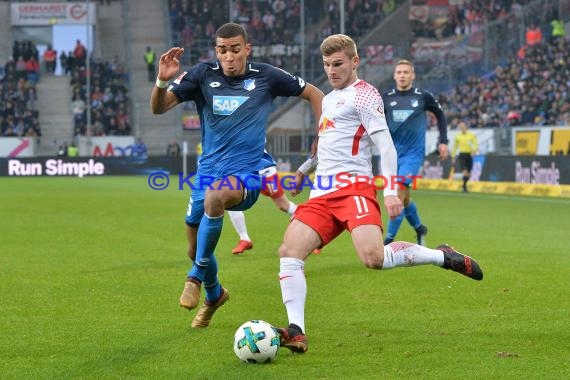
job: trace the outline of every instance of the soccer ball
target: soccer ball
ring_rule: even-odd
[[[237,330],[234,336],[234,351],[237,357],[242,361],[253,364],[270,362],[276,357],[280,344],[280,338],[279,334],[273,326],[266,322],[261,320],[251,320],[241,325]]]

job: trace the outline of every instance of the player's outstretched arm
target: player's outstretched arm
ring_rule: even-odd
[[[313,141],[311,145],[311,157],[316,157],[318,145],[318,142],[319,138],[318,133],[317,135]]]
[[[392,219],[400,215],[403,209],[402,203],[398,196],[398,192],[397,185],[395,181],[397,174],[397,153],[392,140],[390,133],[388,129],[384,129],[371,135],[371,139],[378,149],[381,157],[381,168],[383,176],[387,179],[387,183],[384,189],[384,203],[389,216]]]
[[[304,91],[298,96],[310,102],[315,119],[318,125],[322,112],[322,103],[324,96],[323,92],[319,89],[313,85],[309,83],[306,84]]]
[[[305,176],[302,172],[298,171],[295,174],[295,178],[294,182],[295,186],[294,188],[290,190],[290,194],[294,197],[302,192],[302,184],[304,180]]]
[[[302,185],[304,180],[306,176],[310,175],[316,168],[318,163],[318,159],[316,155],[313,155],[307,159],[297,170],[295,176],[295,187],[290,192],[292,196],[295,196],[302,192]]]
[[[301,166],[296,172],[295,181],[296,187],[290,191],[290,195],[295,196],[302,192],[302,185],[304,178],[315,170],[318,161],[317,159],[316,152],[318,140],[318,135],[311,147],[311,157],[304,163]],[[317,128],[318,130],[318,125],[322,112],[322,102],[325,94],[319,89],[310,83],[307,83],[306,87],[299,96],[300,97],[310,102],[315,119],[317,122]]]

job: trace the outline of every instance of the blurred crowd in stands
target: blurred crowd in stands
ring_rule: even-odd
[[[533,19],[528,25],[525,44],[518,52],[514,49],[507,65],[498,67],[486,76],[471,76],[466,81],[439,97],[450,121],[450,128],[455,128],[462,120],[472,127],[499,127],[519,125],[569,125],[570,89],[569,57],[563,24],[557,18],[556,2],[543,2]],[[298,0],[235,0],[231,12],[232,21],[245,25],[254,48],[253,60],[271,63],[298,75],[300,64],[300,51],[295,49],[278,49],[277,45],[294,46],[299,44],[300,4]],[[524,8],[532,0],[466,0],[461,2],[437,2],[435,11],[436,17],[413,22],[415,39],[436,40],[453,37],[460,38],[480,31],[487,23],[511,17],[520,18]],[[191,53],[186,55],[184,64],[216,60],[211,43],[216,27],[227,21],[229,12],[227,4],[221,5],[211,0],[169,0],[171,22],[174,44],[183,46]],[[402,2],[393,0],[347,0],[346,5],[346,33],[357,38],[376,26]],[[313,54],[318,55],[318,44],[324,36],[339,32],[340,17],[339,2],[335,0],[306,2],[307,42]],[[411,6],[419,6],[423,12],[430,1],[414,0]]]
[[[290,66],[299,66],[300,50],[290,51],[284,54],[271,50],[270,46],[276,44],[293,46],[298,43],[299,37],[296,33],[300,28],[300,6],[297,0],[256,1],[234,0],[230,19],[245,26],[248,31],[250,41],[254,46],[254,55],[258,61],[263,61],[283,67]],[[182,58],[184,64],[190,64],[199,61],[210,61],[215,60],[212,44],[216,28],[228,21],[230,13],[227,2],[222,3],[212,0],[169,0],[169,5],[172,35],[174,45],[185,47],[187,52]],[[317,20],[314,16],[318,10],[322,10],[322,0],[318,0],[306,3],[307,18],[313,22]]]
[[[231,21],[242,24],[246,28],[253,47],[253,57],[256,61],[269,63],[287,70],[294,74],[299,74],[301,65],[300,35],[301,7],[299,0],[233,0],[231,12],[228,3],[211,0],[169,0],[169,7],[173,45],[185,47],[187,51],[182,59],[182,63],[187,65],[201,61],[215,61],[212,43],[216,28],[226,22],[231,13]],[[337,0],[313,0],[305,2],[305,42],[313,53],[318,54],[318,47],[325,36],[340,32],[340,13]],[[357,39],[382,21],[403,0],[346,0],[346,33]],[[319,66],[318,72],[323,73]]]
[[[466,81],[439,97],[450,121],[450,128],[455,128],[459,122],[466,122],[471,128],[486,127],[532,126],[548,125],[553,126],[570,126],[570,62],[569,42],[565,34],[565,28],[558,11],[556,2],[535,2],[522,18],[523,8],[529,1],[500,0],[489,2],[472,0],[464,3],[464,7],[457,12],[458,6],[450,6],[450,15],[474,13],[481,16],[482,22],[508,17],[525,21],[524,39],[520,46],[513,46],[509,49],[508,58],[504,64],[495,67],[493,71],[484,76],[469,76]]]
[[[88,54],[87,49],[78,39],[75,48],[67,54],[63,51],[58,58],[57,53],[49,44],[41,59],[45,67],[41,71],[39,52],[35,45],[28,41],[15,41],[12,50],[12,57],[17,57],[15,61],[11,57],[0,70],[0,135],[6,137],[41,136],[41,129],[39,123],[39,111],[37,105],[37,84],[40,79],[40,73],[53,74],[57,66],[57,61],[61,65],[62,73],[71,77],[70,83],[72,96],[71,107],[74,122],[73,129],[74,136],[89,134],[93,136],[120,135],[131,135],[131,129],[127,84],[127,68],[115,56],[111,62],[102,62],[92,59],[90,63],[90,93],[87,97],[86,62]],[[89,99],[91,112],[91,128],[87,129],[87,99]]]
[[[485,24],[505,18],[512,14],[516,15],[521,13],[524,6],[532,2],[532,0],[466,0],[459,2],[455,2],[442,6],[441,14],[446,17],[436,17],[430,22],[422,22],[418,14],[418,19],[413,22],[413,33],[416,38],[437,38],[439,39],[454,36],[459,36],[468,35],[484,28]],[[426,1],[420,0],[413,0],[412,5],[420,6],[426,3]]]
[[[450,121],[450,128],[455,128],[460,121],[464,121],[471,127],[538,126],[542,125],[559,126],[570,126],[570,56],[568,39],[559,38],[527,46],[524,58],[514,55],[506,66],[498,66],[489,78],[469,77],[467,81],[455,88],[447,95],[441,95],[440,100]]]
[[[423,13],[429,0],[413,0],[410,14],[415,40],[461,39],[481,31],[492,21],[524,18],[526,27],[524,43],[514,43],[508,46],[510,58],[487,74],[469,76],[465,81],[439,96],[452,129],[464,121],[472,128],[551,125],[555,126],[570,125],[570,51],[564,23],[557,13],[556,2],[545,1],[531,13],[525,8],[532,0],[473,0],[438,2],[436,11],[445,17],[424,18]],[[73,51],[58,53],[49,45],[40,58],[36,46],[28,41],[14,41],[11,57],[0,70],[0,124],[2,136],[41,136],[37,104],[36,86],[41,73],[55,73],[58,63],[64,75],[69,75],[72,95],[71,104],[74,135],[106,136],[131,134],[131,126],[127,83],[128,75],[126,66],[115,57],[109,61],[90,58],[90,93],[87,95],[87,77],[86,60],[90,55],[79,39]],[[280,67],[299,75],[301,65],[300,0],[235,0],[231,2],[211,0],[168,0],[173,44],[187,48],[182,65],[216,60],[211,41],[217,27],[231,19],[245,26],[253,46],[253,59]],[[338,0],[305,1],[305,41],[310,48],[309,55],[319,57],[318,46],[323,37],[339,32],[340,13]],[[380,23],[404,2],[400,0],[346,0],[346,33],[358,39]],[[87,129],[87,112],[90,108],[91,127]],[[171,154],[177,154],[173,144]]]
[[[131,126],[127,83],[128,75],[126,66],[115,56],[110,62],[91,59],[90,64],[90,93],[87,97],[87,85],[86,50],[78,39],[74,54],[75,59],[73,64],[66,68],[71,77],[70,83],[72,88],[71,106],[74,123],[74,135],[106,136],[113,135],[123,136],[131,134]],[[90,108],[90,128],[87,127],[87,114]],[[89,108],[87,103],[89,98]]]
[[[35,45],[28,41],[14,41],[12,55],[0,70],[0,135],[6,137],[20,137],[25,136],[32,137],[41,136],[41,129],[39,123],[39,112],[37,106],[37,97],[36,84],[39,78],[39,54]]]
[[[381,23],[387,15],[393,12],[402,1],[390,0],[347,0],[345,3],[346,10],[345,15],[345,33],[357,39],[362,36]],[[316,42],[319,42],[327,36],[331,34],[339,33],[340,17],[339,2],[332,0],[327,2],[327,9],[328,19]]]

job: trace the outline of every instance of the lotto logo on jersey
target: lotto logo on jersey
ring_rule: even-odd
[[[393,110],[392,113],[392,117],[394,122],[404,122],[413,112],[413,110]]]
[[[239,96],[213,96],[213,113],[217,115],[230,115],[249,99],[249,97]]]

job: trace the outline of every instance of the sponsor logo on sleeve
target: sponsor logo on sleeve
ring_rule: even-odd
[[[187,71],[185,71],[177,77],[173,82],[175,84],[180,84],[180,83],[182,79],[187,73]]]

